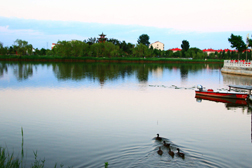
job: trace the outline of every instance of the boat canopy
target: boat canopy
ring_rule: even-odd
[[[229,90],[232,88],[236,88],[240,89],[249,90],[249,94],[251,94],[252,86],[240,85],[227,85],[229,86]]]

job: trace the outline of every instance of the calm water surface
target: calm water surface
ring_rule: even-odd
[[[220,69],[223,65],[215,64],[134,64],[74,63],[34,63],[0,62],[0,146],[7,147],[9,152],[13,152],[20,157],[22,137],[21,132],[21,126],[24,130],[24,142],[25,164],[28,168],[34,160],[33,151],[38,151],[38,158],[45,159],[45,167],[53,167],[55,163],[76,167],[104,167],[104,163],[108,162],[110,167],[221,167],[251,167],[252,163],[251,157],[252,153],[251,132],[251,109],[246,105],[230,104],[195,98],[195,86],[200,83],[207,88],[220,89],[226,89],[228,84],[235,84],[252,85],[252,78],[221,74]],[[169,144],[174,152],[178,147],[186,154],[184,159],[177,156],[169,156],[168,151],[162,144],[154,139],[158,132]],[[165,153],[161,156],[157,155],[157,151],[160,146]]]

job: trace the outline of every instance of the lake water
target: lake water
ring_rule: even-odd
[[[252,163],[251,122],[251,110],[248,105],[230,104],[195,98],[195,87],[200,84],[207,88],[218,89],[227,89],[227,84],[235,84],[252,85],[252,78],[222,74],[220,71],[222,64],[126,64],[92,63],[46,63],[0,62],[0,146],[8,148],[9,152],[21,158],[21,145],[22,141],[21,126],[24,130],[24,165],[29,168],[34,159],[33,151],[37,151],[39,159],[45,159],[45,167],[53,167],[55,163],[73,167],[104,167],[105,162],[109,163],[109,168],[118,167],[233,167],[251,167]],[[168,153],[168,149],[163,146],[161,142],[154,140],[157,132],[167,143],[171,143],[171,150],[177,153],[176,148],[180,148],[185,155],[184,160],[176,155],[172,158]],[[161,157],[156,153],[160,146],[164,153]]]

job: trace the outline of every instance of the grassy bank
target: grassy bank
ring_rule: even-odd
[[[175,58],[142,58],[122,57],[115,57],[111,58],[103,57],[71,57],[51,56],[39,56],[37,55],[27,56],[7,55],[0,55],[0,61],[30,61],[49,62],[107,62],[126,63],[223,63],[223,60],[219,59],[205,59],[207,60],[199,59],[195,59]]]

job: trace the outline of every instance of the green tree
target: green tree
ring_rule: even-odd
[[[142,44],[141,43],[147,46],[149,46],[150,42],[149,41],[149,36],[147,34],[143,34],[139,36],[138,41],[137,39],[138,44]]]
[[[231,35],[229,39],[228,37],[228,41],[232,44],[231,45],[232,48],[236,48],[238,51],[238,60],[240,56],[240,53],[246,49],[247,48],[246,45],[242,39],[242,37],[238,35],[237,36],[232,34]]]
[[[25,55],[28,49],[27,47],[28,43],[27,41],[24,41],[20,39],[18,39],[13,43],[17,45],[14,46],[16,46],[16,50],[19,55]]]
[[[3,43],[0,42],[0,54],[3,54]]]
[[[33,46],[30,44],[29,43],[26,47],[26,50],[29,55],[32,55]]]
[[[182,50],[187,51],[188,50],[190,46],[188,41],[187,40],[183,40],[181,46]]]
[[[98,39],[94,38],[96,37],[92,38],[93,37],[89,38],[88,39],[83,41],[83,42],[88,44],[91,45],[97,43],[98,43]]]
[[[247,39],[248,41],[248,47],[250,47],[250,48],[251,60],[252,58],[252,39]]]
[[[71,56],[79,57],[83,56],[83,44],[86,44],[81,41],[77,40],[69,42],[71,43],[71,48],[72,48],[71,52]]]
[[[39,53],[39,55],[46,55],[46,49],[42,48],[41,49]]]
[[[148,57],[150,53],[147,51],[149,50],[147,46],[141,43],[140,44],[136,44],[138,45],[133,49],[133,55],[136,57],[143,57],[148,55]]]
[[[112,39],[108,39],[107,42],[110,42],[115,45],[119,45],[120,47],[121,42],[119,40],[111,38]]]

